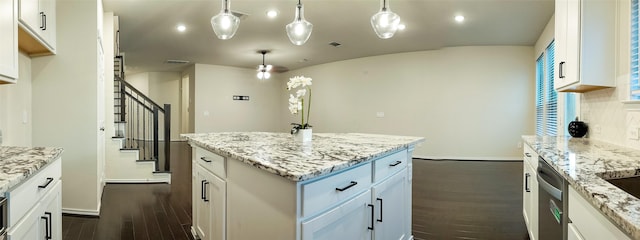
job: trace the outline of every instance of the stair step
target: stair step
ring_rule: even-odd
[[[136,162],[156,162],[156,160],[152,159],[148,160],[136,160]]]
[[[115,124],[120,123],[128,123],[125,121],[114,121],[114,123],[117,123]]]
[[[112,139],[123,139],[126,137],[122,136],[113,136]]]
[[[125,151],[129,151],[138,150],[138,151],[141,149],[137,148],[122,148],[119,150]]]
[[[162,173],[168,174],[166,173],[170,174],[173,172],[170,171],[153,171],[154,174],[164,174]]]

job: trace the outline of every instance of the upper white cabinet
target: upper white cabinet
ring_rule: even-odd
[[[7,83],[15,83],[18,76],[18,42],[17,33],[18,29],[17,20],[17,0],[0,0],[0,35],[3,35],[0,38],[0,84]]]
[[[556,90],[562,92],[586,92],[604,88],[615,87],[615,31],[616,27],[615,23],[616,1],[596,0],[555,0],[555,65],[554,82]]]
[[[55,0],[19,0],[18,15],[19,23],[21,27],[18,32],[20,49],[31,55],[46,55],[55,54],[56,50],[56,4]]]

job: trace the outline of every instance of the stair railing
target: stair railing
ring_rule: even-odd
[[[116,75],[114,80],[115,94],[115,108],[116,126],[116,137],[125,139],[124,150],[140,150],[140,159],[144,161],[155,161],[155,172],[166,172],[170,171],[170,144],[171,104],[165,104],[162,107],[122,78]],[[159,127],[161,119],[163,122],[163,134],[164,139],[162,147],[164,151],[163,165],[160,162],[160,155],[159,157],[160,144]]]

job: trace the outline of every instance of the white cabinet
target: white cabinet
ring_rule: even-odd
[[[21,27],[20,38],[20,47],[28,53],[30,54],[41,55],[55,53],[56,49],[56,4],[55,0],[19,0],[18,15],[19,23]]]
[[[406,228],[400,227],[408,225],[406,216],[407,202],[405,200],[407,193],[407,170],[405,168],[388,179],[381,182],[373,187],[373,205],[375,206],[374,219],[374,239],[382,240],[391,239],[397,240],[404,239],[409,239],[410,232],[406,232]]]
[[[631,239],[606,218],[601,212],[594,207],[576,191],[573,186],[570,186],[568,199],[569,201],[569,230],[568,239],[593,240],[607,239],[626,240]]]
[[[17,8],[17,0],[0,0],[0,35],[3,35],[0,38],[0,84],[7,83],[15,83],[18,76],[18,35],[17,15],[18,17]]]
[[[568,223],[568,233],[567,240],[584,240],[584,239],[573,223]]]
[[[364,240],[372,239],[371,231],[375,228],[372,215],[375,211],[375,207],[371,202],[371,192],[367,191],[316,217],[301,223],[302,239],[309,240],[332,240],[341,239]]]
[[[528,231],[530,239],[534,240],[538,238],[538,184],[536,176],[538,156],[529,146],[525,144],[524,149],[523,174],[523,215]]]
[[[226,184],[224,180],[217,176],[201,163],[207,164],[211,162],[201,162],[193,161],[192,187],[193,221],[193,230],[201,240],[221,240],[225,239],[226,202]],[[203,158],[201,156],[196,159]]]
[[[57,159],[25,182],[9,191],[7,195],[9,203],[8,234],[8,240],[22,240],[45,239],[59,240],[62,239],[62,233],[61,192],[62,181],[60,179],[60,168],[61,160]]]
[[[615,50],[616,42],[615,23],[616,1],[590,0],[555,0],[555,7],[555,70],[554,84],[557,91],[564,92],[586,92],[615,86]]]

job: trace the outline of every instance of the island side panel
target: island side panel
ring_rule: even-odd
[[[297,217],[296,182],[249,165],[234,159],[228,159],[227,164],[227,239],[258,239],[291,240],[296,239]]]

